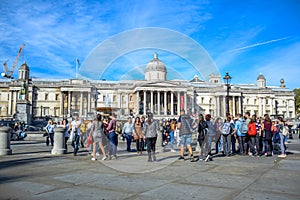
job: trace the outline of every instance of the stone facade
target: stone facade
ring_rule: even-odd
[[[2,119],[8,119],[16,117],[18,102],[28,102],[29,106],[29,113],[32,118],[48,116],[66,117],[77,111],[82,118],[87,117],[96,110],[105,112],[112,111],[116,112],[119,117],[127,116],[131,113],[135,114],[144,115],[149,111],[153,112],[157,117],[165,117],[178,115],[181,108],[191,112],[196,112],[209,113],[215,116],[224,116],[226,112],[226,85],[222,83],[220,75],[211,74],[209,82],[201,81],[196,75],[191,81],[181,80],[166,80],[166,75],[167,71],[165,65],[158,59],[158,55],[155,53],[154,58],[147,66],[145,72],[145,80],[120,81],[88,80],[71,79],[67,80],[29,80],[29,67],[22,65],[19,69],[19,80],[0,80],[0,115]],[[284,87],[284,80],[280,80],[281,86],[267,86],[265,77],[261,74],[257,77],[257,84],[237,84],[231,85],[229,96],[229,107],[231,115],[248,111],[252,114],[256,113],[259,117],[266,113],[271,115],[275,114],[276,103],[278,114],[284,114],[285,117],[291,118],[295,117],[294,92]]]

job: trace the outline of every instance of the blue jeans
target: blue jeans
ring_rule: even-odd
[[[74,150],[74,154],[78,154],[77,153],[79,149],[79,144],[80,136],[76,134],[75,134],[71,144],[73,146]]]
[[[222,135],[223,143],[223,147],[224,153],[227,157],[230,153],[231,151],[231,135],[229,134],[227,135]]]
[[[173,149],[174,135],[174,131],[170,131],[169,136],[170,134],[170,148]]]
[[[127,151],[130,151],[131,149],[131,144],[133,137],[134,136],[125,133],[125,137],[127,144]]]
[[[117,146],[117,136],[115,132],[111,132],[110,134],[109,132],[108,138],[110,142],[110,146],[109,155],[111,155],[116,156]]]
[[[285,148],[284,141],[286,136],[285,136],[280,132],[279,131],[280,139],[280,144],[281,154],[285,154]]]
[[[217,154],[222,151],[223,141],[221,135],[218,140],[216,142],[216,154]]]

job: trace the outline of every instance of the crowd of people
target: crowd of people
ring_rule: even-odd
[[[186,156],[188,151],[190,162],[196,162],[192,146],[193,138],[196,138],[199,145],[199,153],[198,160],[211,161],[214,155],[227,156],[239,155],[258,156],[272,156],[275,154],[282,158],[286,157],[286,146],[288,130],[286,124],[280,116],[275,120],[271,120],[270,116],[266,114],[261,118],[248,112],[247,111],[243,117],[240,113],[235,116],[227,115],[226,119],[218,118],[213,119],[210,114],[189,115],[182,110],[179,117],[167,120],[161,124],[159,120],[154,119],[152,112],[146,116],[128,117],[126,122],[120,127],[117,125],[116,116],[113,112],[107,118],[100,114],[97,114],[94,119],[86,123],[80,120],[78,114],[73,114],[73,120],[69,123],[67,119],[63,119],[58,125],[65,128],[65,148],[68,149],[69,142],[73,148],[73,154],[76,156],[80,147],[84,147],[88,149],[92,156],[91,160],[97,160],[97,156],[102,155],[102,160],[113,160],[117,159],[117,150],[119,135],[126,141],[126,150],[132,153],[132,144],[135,140],[136,153],[141,156],[146,148],[148,156],[148,162],[156,161],[156,143],[158,134],[161,134],[163,140],[162,144],[164,151],[169,147],[171,152],[177,152],[173,146],[180,146],[179,160],[187,160]],[[54,141],[54,129],[55,125],[51,118],[46,127],[46,145],[53,145]]]

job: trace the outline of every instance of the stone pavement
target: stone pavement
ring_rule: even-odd
[[[51,200],[66,199],[98,199],[215,199],[300,199],[300,139],[293,139],[288,145],[288,149],[291,153],[284,159],[277,160],[277,156],[269,157],[251,157],[247,156],[217,157],[211,162],[200,161],[192,163],[188,161],[177,161],[178,153],[164,152],[160,150],[157,155],[157,162],[148,163],[146,153],[140,156],[133,152],[129,153],[124,150],[124,144],[120,145],[118,160],[102,161],[90,161],[91,157],[85,149],[81,149],[79,155],[75,157],[70,153],[60,156],[54,156],[50,154],[52,148],[39,141],[16,141],[12,142],[13,155],[7,156],[0,156],[0,199],[47,199]]]

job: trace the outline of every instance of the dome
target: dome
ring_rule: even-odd
[[[152,60],[147,64],[145,72],[150,72],[157,71],[166,72],[166,68],[165,64],[158,59],[158,55],[155,51],[154,56],[153,60]]]
[[[262,74],[261,72],[260,74],[257,78],[257,80],[262,80],[260,79],[266,80],[266,79]]]
[[[24,70],[29,71],[29,68],[27,64],[26,63],[25,61],[19,68],[19,70]]]

